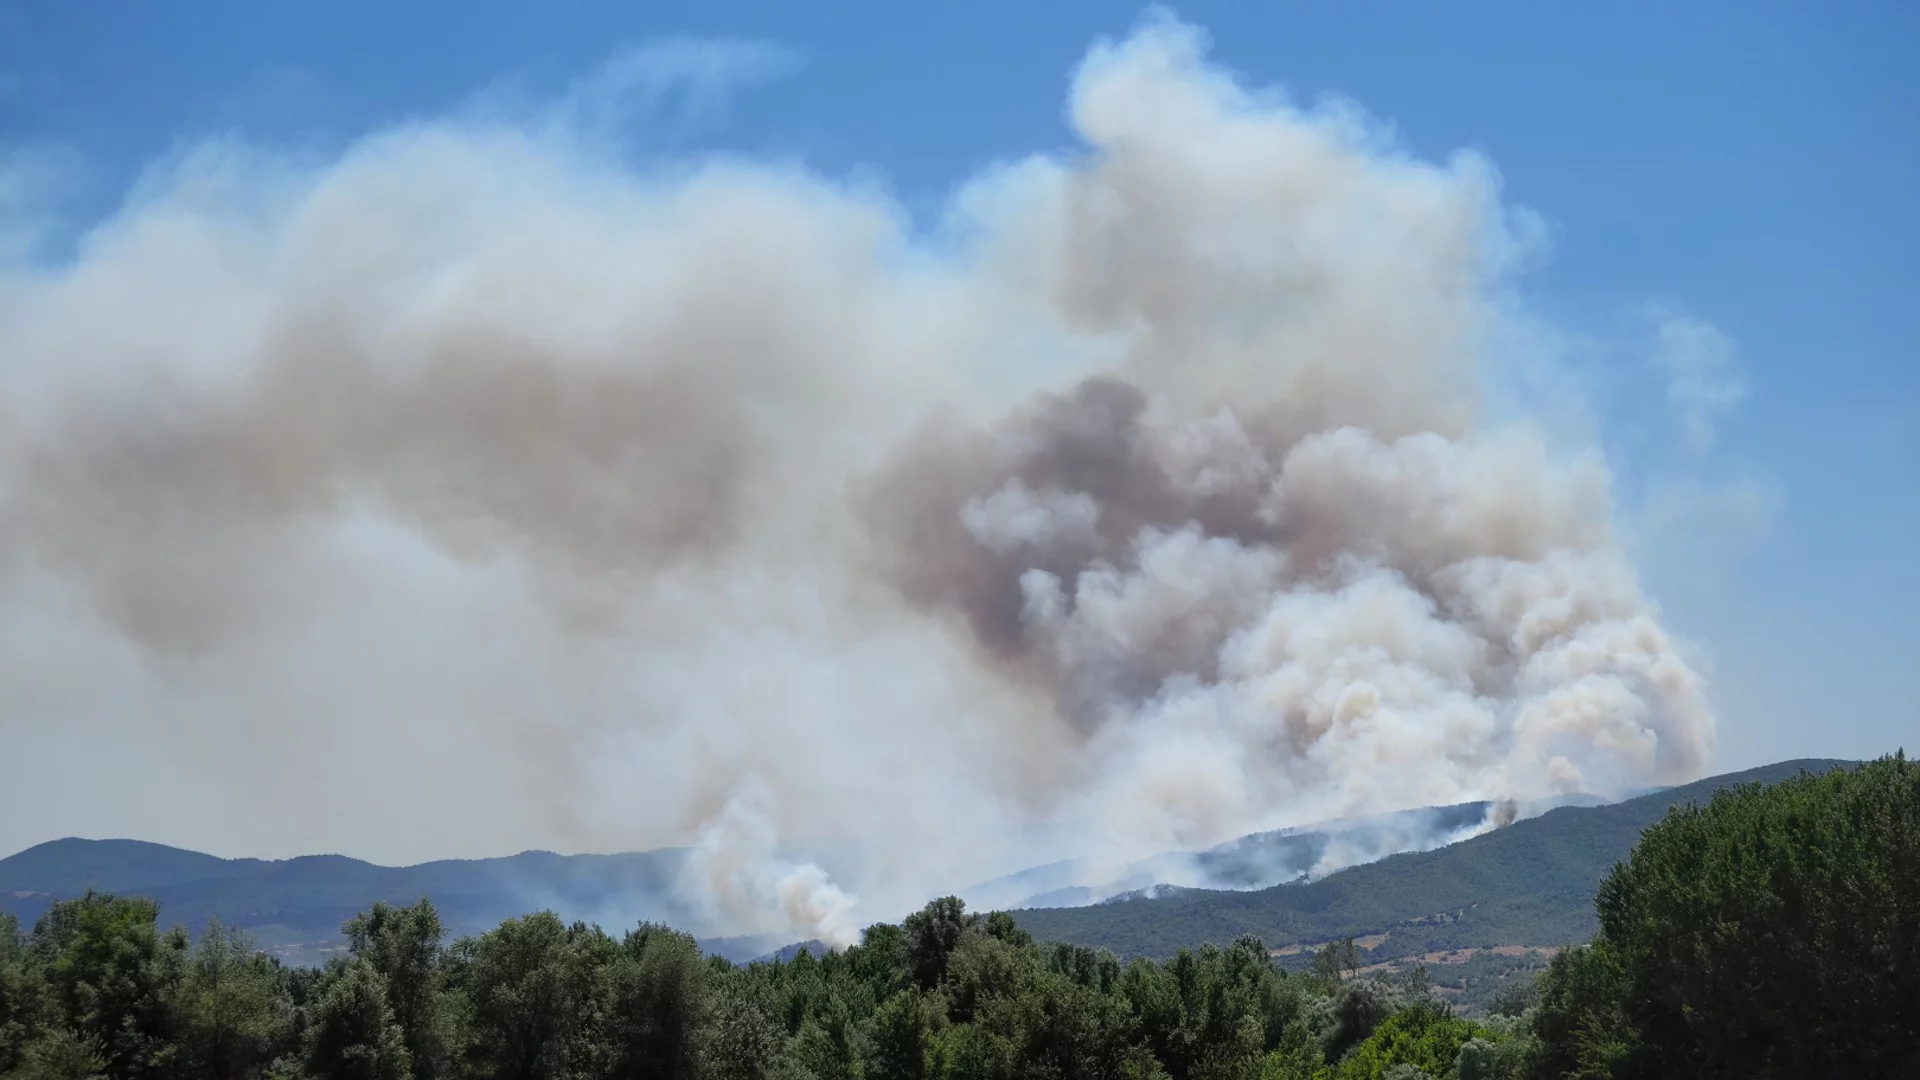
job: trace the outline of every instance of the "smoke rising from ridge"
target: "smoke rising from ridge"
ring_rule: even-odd
[[[1595,453],[1566,454],[1525,418],[1490,420],[1481,402],[1522,240],[1487,164],[1467,154],[1437,165],[1409,158],[1350,109],[1302,110],[1208,65],[1199,33],[1163,19],[1092,51],[1075,76],[1068,111],[1083,150],[989,169],[959,191],[936,243],[916,235],[885,196],[776,166],[718,161],[634,174],[553,130],[472,121],[416,124],[370,137],[319,171],[293,172],[245,148],[209,146],[86,240],[70,266],[6,270],[0,308],[0,707],[45,754],[82,737],[144,746],[200,784],[178,821],[246,799],[269,834],[317,848],[405,835],[415,856],[530,846],[634,849],[690,843],[688,886],[722,930],[846,938],[936,892],[1064,852],[1107,866],[1306,821],[1482,799],[1521,800],[1696,776],[1714,740],[1702,680],[1673,646],[1613,532],[1607,464]]]

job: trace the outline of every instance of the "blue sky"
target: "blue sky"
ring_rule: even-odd
[[[1920,8],[1904,3],[1703,3],[1648,5],[1185,3],[1174,10],[1212,33],[1216,56],[1256,82],[1354,99],[1424,157],[1478,148],[1501,170],[1507,197],[1544,215],[1554,239],[1551,261],[1524,281],[1531,303],[1570,335],[1594,387],[1629,506],[1674,475],[1764,493],[1772,516],[1696,545],[1696,524],[1645,538],[1644,570],[1676,628],[1712,650],[1722,717],[1719,764],[1729,768],[1796,755],[1873,755],[1920,731],[1920,384],[1920,232],[1912,201],[1919,190]],[[986,163],[1067,142],[1061,107],[1069,73],[1095,36],[1121,34],[1142,14],[1138,4],[938,4],[358,2],[153,4],[91,0],[0,2],[0,146],[58,164],[55,205],[72,231],[111,208],[147,163],[196,138],[236,131],[258,140],[326,148],[382,125],[459,106],[483,92],[552,96],[623,46],[678,36],[762,41],[792,55],[791,71],[732,95],[725,116],[665,133],[676,145],[794,157],[825,173],[877,172],[909,208],[931,212],[953,185]],[[1732,337],[1747,390],[1705,463],[1635,432],[1663,390],[1630,361],[1654,303],[1674,304]]]

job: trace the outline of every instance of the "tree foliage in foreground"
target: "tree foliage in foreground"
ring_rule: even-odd
[[[851,950],[738,967],[700,954],[690,936],[648,924],[617,937],[540,912],[449,944],[432,904],[376,905],[344,926],[349,952],[322,969],[287,968],[216,923],[195,940],[160,928],[152,902],[98,894],[56,904],[29,933],[0,915],[0,1078],[10,1080],[966,1080],[1516,1080],[1527,1077],[1920,1077],[1920,770],[1896,756],[1858,770],[1727,792],[1706,806],[1675,809],[1608,879],[1597,901],[1602,931],[1592,946],[1561,953],[1531,992],[1504,992],[1488,1022],[1458,1018],[1419,978],[1367,977],[1350,942],[1327,946],[1307,973],[1286,973],[1252,936],[1152,963],[1070,945],[1037,943],[1006,914],[977,915],[945,897],[896,925],[874,925]]]
[[[1541,979],[1534,1024],[1544,1050],[1534,1075],[1639,1078],[1920,1077],[1920,768],[1900,754],[1858,768],[1721,791],[1707,805],[1679,807],[1646,832],[1631,856],[1602,885],[1596,904],[1602,929],[1591,946],[1561,954]]]
[[[216,924],[191,946],[182,932],[157,930],[155,907],[144,900],[92,894],[56,905],[30,934],[0,927],[0,1058],[7,1080],[242,1078],[376,1080],[453,1077],[477,1080],[880,1080],[1338,1080],[1382,1077],[1401,1065],[1452,1077],[1463,1048],[1523,1041],[1514,1023],[1479,1024],[1456,1018],[1421,986],[1356,977],[1336,965],[1327,976],[1286,973],[1257,939],[1126,965],[1107,952],[1035,942],[1005,914],[973,915],[952,897],[933,902],[898,926],[874,925],[860,947],[741,967],[701,955],[690,936],[648,924],[615,939],[595,927],[536,912],[448,946],[432,905],[378,906],[346,924],[349,953],[320,970],[286,968]]]

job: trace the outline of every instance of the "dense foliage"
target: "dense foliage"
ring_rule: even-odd
[[[1680,807],[1646,832],[1630,858],[1605,879],[1596,901],[1601,929],[1591,946],[1560,954],[1541,979],[1535,1026],[1547,1051],[1539,1074],[1631,1078],[1920,1077],[1920,767],[1897,755],[1861,767],[1722,791],[1704,806]]]
[[[1007,914],[975,915],[948,897],[894,925],[875,925],[847,951],[738,966],[702,954],[689,936],[647,924],[618,937],[541,912],[449,944],[433,905],[376,906],[343,927],[350,951],[321,969],[285,967],[216,923],[198,938],[160,929],[151,901],[97,893],[56,904],[29,932],[0,916],[0,1076],[10,1080],[294,1080],[563,1080],[1384,1080],[1591,1077],[1887,1077],[1920,1075],[1920,771],[1896,756],[1859,769],[1739,789],[1670,813],[1602,885],[1595,943],[1559,954],[1536,985],[1508,984],[1483,1022],[1456,1016],[1417,969],[1394,979],[1360,973],[1368,957],[1348,939],[1321,949],[1305,971],[1285,971],[1256,937],[1131,963],[1084,946],[1039,944]]]
[[[649,925],[618,938],[538,912],[447,946],[433,905],[377,906],[344,927],[351,951],[322,969],[284,967],[216,924],[196,942],[157,927],[155,906],[144,900],[94,893],[56,905],[28,935],[0,924],[0,1075],[17,1080],[315,1077],[330,1080],[617,1078],[653,1080],[892,1080],[896,1078],[1115,1080],[1325,1080],[1430,1075],[1498,1076],[1499,1048],[1522,1042],[1510,1020],[1481,1024],[1455,1017],[1417,981],[1355,978],[1356,950],[1328,948],[1316,972],[1286,973],[1257,939],[1124,965],[1110,953],[1066,945],[1038,945],[1005,914],[971,915],[952,897],[936,901],[898,925],[875,925],[855,949],[738,967],[700,954],[691,937]]]

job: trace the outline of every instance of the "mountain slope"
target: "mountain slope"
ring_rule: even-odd
[[[1164,886],[1241,890],[1256,889],[1301,878],[1330,858],[1339,858],[1341,866],[1369,862],[1388,852],[1433,848],[1483,826],[1493,806],[1484,801],[1328,821],[1247,835],[1205,850],[1167,852],[1132,863],[1117,871],[1070,859],[1026,869],[964,889],[960,895],[974,909],[1080,907],[1114,896]]]
[[[0,861],[0,908],[29,925],[56,900],[80,895],[90,888],[149,897],[160,904],[163,922],[198,930],[212,917],[252,933],[261,944],[295,960],[315,960],[338,944],[340,924],[374,902],[405,903],[431,896],[449,930],[457,934],[481,932],[505,918],[544,908],[618,929],[648,918],[691,926],[691,915],[674,900],[672,885],[684,854],[676,849],[634,854],[564,856],[546,852],[528,852],[506,858],[440,861],[408,867],[385,867],[333,854],[280,860],[226,859],[137,841],[68,839],[40,845]],[[779,943],[753,939],[730,951],[762,952]]]
[[[1857,763],[1802,759],[1712,778],[1607,806],[1562,808],[1435,851],[1400,855],[1342,871],[1310,883],[1284,885],[1253,892],[1186,890],[1158,898],[1118,900],[1089,907],[1016,911],[1018,923],[1041,939],[1107,947],[1124,955],[1163,956],[1207,942],[1226,943],[1245,933],[1257,934],[1271,946],[1318,943],[1346,936],[1388,935],[1370,953],[1375,960],[1474,946],[1567,944],[1588,939],[1596,926],[1591,902],[1602,878],[1632,850],[1641,832],[1675,805],[1708,799],[1715,789],[1741,783],[1777,781],[1806,770],[1821,771]]]
[[[1019,911],[1017,920],[1040,938],[1106,946],[1124,954],[1165,956],[1179,949],[1255,933],[1274,946],[1316,943],[1343,936],[1389,935],[1371,953],[1378,960],[1466,946],[1553,945],[1585,939],[1593,931],[1592,898],[1600,880],[1668,808],[1733,783],[1771,780],[1848,763],[1797,760],[1708,780],[1607,806],[1563,807],[1442,849],[1392,857],[1308,882],[1249,892],[1180,890],[1169,896],[1120,898],[1089,907]],[[340,947],[339,925],[376,901],[408,903],[428,895],[454,934],[483,932],[509,917],[544,908],[616,930],[650,919],[698,930],[698,916],[677,901],[673,885],[686,853],[676,850],[616,855],[561,855],[538,851],[497,859],[441,861],[396,869],[331,854],[282,860],[226,859],[137,841],[68,839],[50,842],[0,860],[0,908],[30,925],[54,900],[97,889],[151,897],[161,905],[163,922],[197,930],[215,915],[291,960],[311,962]],[[1300,837],[1278,833],[1255,836],[1217,850],[1237,868],[1254,852],[1265,862],[1298,846]],[[708,951],[734,959],[752,959],[784,944],[775,938],[707,940]],[[1046,867],[1004,879],[1024,888],[1057,868]],[[1470,819],[1477,810],[1470,806],[1420,812]]]
[[[90,888],[110,890],[166,885],[218,877],[229,878],[247,876],[273,864],[253,859],[231,860],[143,841],[66,838],[35,846],[0,861],[0,893],[23,891],[66,893]]]

